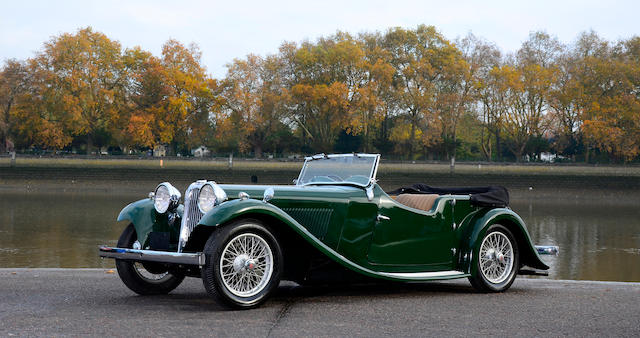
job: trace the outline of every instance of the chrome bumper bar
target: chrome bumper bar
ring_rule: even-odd
[[[558,255],[559,249],[559,247],[557,246],[540,246],[536,245],[535,247],[539,255]]]
[[[205,266],[205,257],[203,253],[182,253],[162,251],[145,250],[99,246],[99,256],[105,258],[110,258],[137,261],[144,261],[168,263],[177,264]]]

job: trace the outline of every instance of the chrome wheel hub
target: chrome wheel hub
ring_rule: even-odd
[[[236,273],[242,272],[246,267],[245,263],[249,260],[249,257],[245,254],[241,254],[234,259],[233,264],[233,268]]]
[[[233,294],[240,297],[250,297],[256,295],[266,288],[273,272],[274,263],[273,260],[273,254],[267,242],[261,236],[254,234],[248,233],[239,235],[230,240],[223,250],[219,264],[220,271],[223,283],[226,289]]]
[[[510,241],[506,235],[500,232],[493,232],[486,236],[483,240],[480,247],[480,271],[486,279],[491,283],[498,284],[504,282],[510,275],[513,269],[513,247]]]

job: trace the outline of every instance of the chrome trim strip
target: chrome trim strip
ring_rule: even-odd
[[[381,275],[394,278],[411,279],[421,280],[428,278],[455,278],[464,277],[468,275],[460,271],[448,270],[450,271],[423,272],[411,273],[397,273],[379,272]]]
[[[161,251],[145,250],[99,246],[99,256],[105,258],[110,258],[137,261],[147,261],[167,263],[190,265],[196,265],[201,266],[205,265],[205,255],[202,253],[181,253]]]
[[[545,246],[535,245],[535,249],[536,249],[538,254],[543,255],[558,255],[559,251],[559,247],[557,246]]]

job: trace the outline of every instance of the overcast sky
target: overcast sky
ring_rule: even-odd
[[[383,31],[390,27],[400,26],[411,29],[420,24],[433,25],[449,39],[454,39],[470,32],[494,42],[505,52],[515,51],[533,30],[544,30],[566,43],[573,41],[580,32],[592,29],[608,40],[618,40],[640,34],[640,1],[595,1],[531,0],[524,2],[516,1],[379,1],[375,0],[273,1],[231,1],[145,0],[93,1],[89,0],[61,1],[0,0],[0,60],[11,58],[26,59],[42,48],[42,44],[53,36],[66,32],[74,32],[79,28],[89,26],[120,42],[124,48],[138,46],[159,56],[163,43],[171,37],[185,44],[193,42],[201,47],[203,63],[213,76],[222,77],[226,72],[225,65],[235,58],[241,58],[250,53],[263,55],[277,52],[278,46],[284,41],[314,40],[341,30],[356,34],[367,31]]]

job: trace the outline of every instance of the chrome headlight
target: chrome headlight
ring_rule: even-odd
[[[157,212],[161,214],[176,208],[179,204],[181,193],[167,181],[158,185],[155,191],[154,202],[154,206]]]
[[[205,214],[216,206],[227,200],[227,196],[225,191],[221,188],[214,182],[208,182],[202,186],[198,198],[198,206],[201,212]]]

